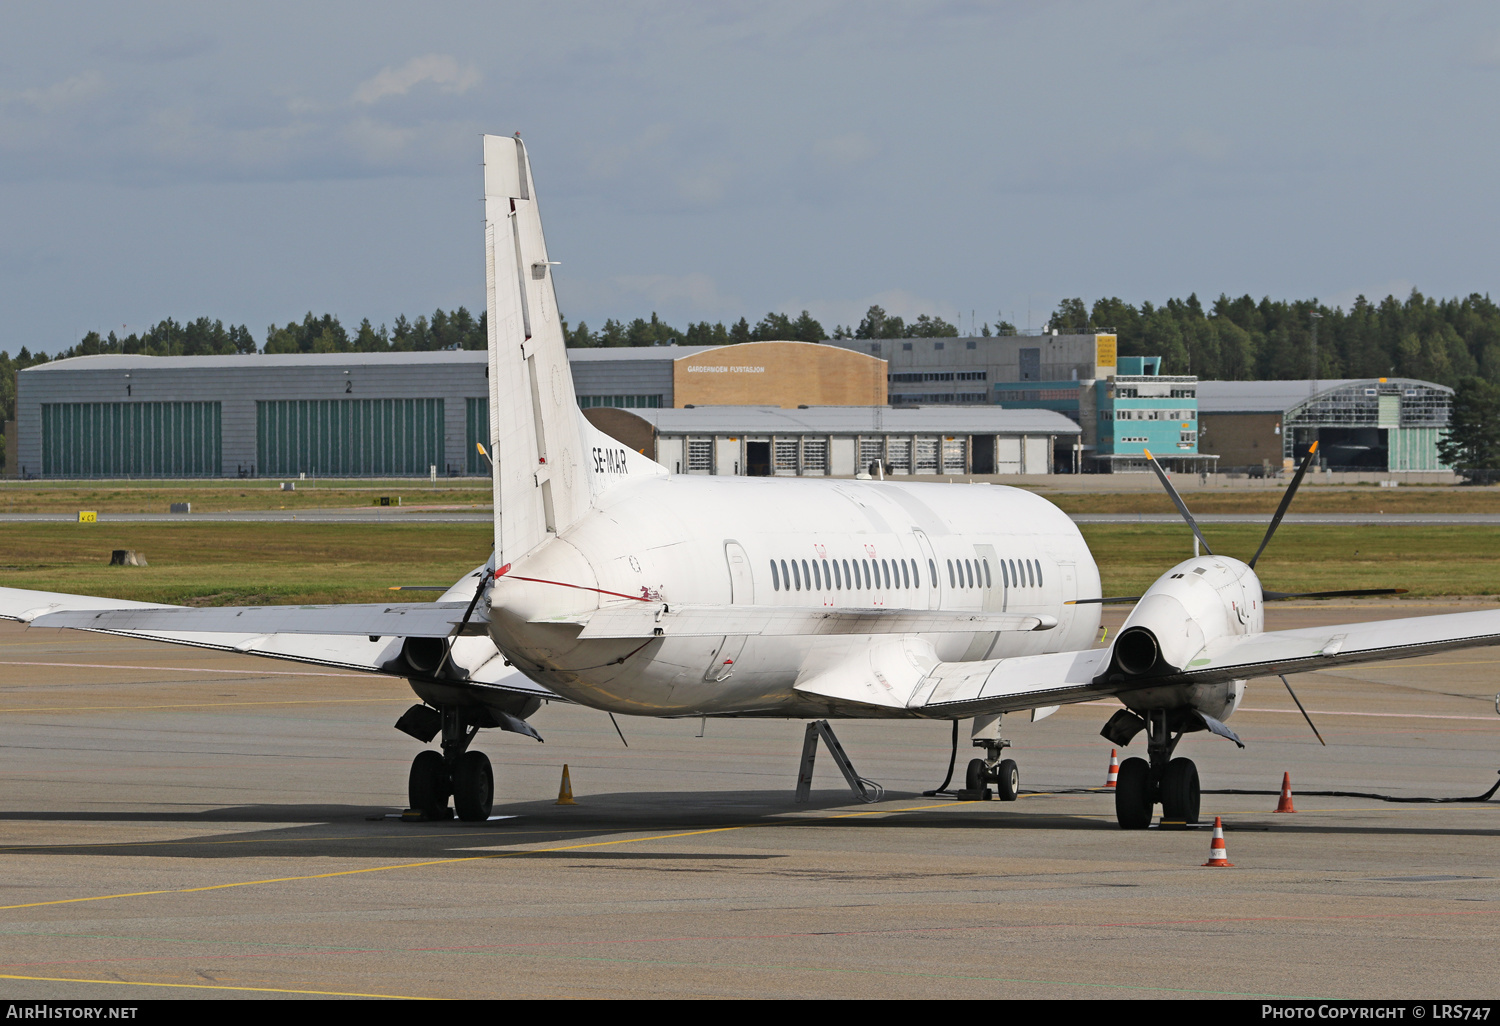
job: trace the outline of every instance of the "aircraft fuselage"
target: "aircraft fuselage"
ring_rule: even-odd
[[[1058,625],[1050,630],[926,635],[943,660],[969,660],[1087,649],[1098,635],[1099,606],[1065,604],[1069,599],[1099,595],[1098,569],[1077,527],[1059,508],[1028,492],[1008,487],[871,481],[654,476],[623,483],[602,496],[594,510],[500,576],[490,594],[492,640],[528,675],[573,700],[619,712],[650,715],[799,714],[809,702],[792,689],[798,679],[879,640],[871,635],[580,640],[577,624],[539,622],[635,601],[713,606],[766,606],[1002,612],[1054,616]]]

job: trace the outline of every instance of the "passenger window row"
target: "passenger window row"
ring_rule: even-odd
[[[988,560],[950,559],[947,564],[950,587],[957,589],[993,588],[993,579]],[[1043,582],[1041,563],[1036,560],[1003,559],[999,561],[1002,583],[1007,588],[1022,588],[1041,587]]]
[[[916,560],[832,559],[769,560],[774,591],[908,589],[921,587],[920,568]],[[935,587],[936,567],[929,560],[929,570]]]

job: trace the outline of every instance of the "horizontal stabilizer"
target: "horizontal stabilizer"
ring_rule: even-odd
[[[1057,623],[1053,616],[896,609],[842,609],[765,606],[682,606],[632,602],[629,606],[609,606],[583,616],[554,622],[585,623],[580,640],[667,637],[864,635],[900,635],[909,634],[1019,632],[1053,629]]]

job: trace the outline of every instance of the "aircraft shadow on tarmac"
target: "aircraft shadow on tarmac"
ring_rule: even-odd
[[[569,808],[548,801],[499,805],[489,822],[406,822],[385,817],[388,810],[342,805],[268,805],[231,806],[203,811],[0,811],[0,822],[107,824],[268,824],[267,828],[137,841],[112,840],[0,846],[7,854],[218,859],[254,857],[421,859],[479,856],[489,847],[518,849],[506,858],[570,858],[597,862],[664,860],[742,861],[776,857],[762,854],[579,850],[529,851],[578,844],[616,833],[672,834],[728,827],[817,828],[847,830],[976,830],[1119,831],[1112,816],[1101,810],[1031,812],[1020,806],[974,805],[901,811],[903,802],[922,799],[917,795],[893,795],[880,804],[851,806],[840,792],[815,793],[809,803],[796,806],[785,791],[703,792],[596,794]],[[1229,830],[1330,835],[1500,836],[1500,827],[1367,824],[1272,817],[1236,815],[1225,824]]]

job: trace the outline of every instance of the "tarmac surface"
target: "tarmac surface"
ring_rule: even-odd
[[[1209,830],[1120,832],[1102,784],[1111,748],[1097,733],[1113,703],[1068,707],[1042,722],[1007,721],[1026,794],[1016,803],[923,799],[947,768],[948,723],[835,722],[858,771],[887,788],[879,804],[856,803],[823,752],[810,805],[792,803],[803,723],[747,720],[679,722],[621,717],[625,748],[604,713],[554,704],[532,718],[547,743],[489,730],[477,742],[496,764],[499,818],[485,824],[400,822],[408,764],[419,745],[390,726],[413,699],[403,682],[105,637],[0,624],[0,858],[0,977],[6,998],[272,997],[310,994],[421,997],[1404,997],[1455,1000],[1496,995],[1493,955],[1500,942],[1500,802],[1416,805],[1310,794],[1336,790],[1451,797],[1485,792],[1500,766],[1495,648],[1292,677],[1329,747],[1319,747],[1278,680],[1255,680],[1232,723],[1250,747],[1196,733],[1178,749],[1198,763],[1206,787],[1265,791],[1254,795],[1204,794],[1203,814],[1223,816],[1231,869],[1208,869]],[[1275,607],[1271,628],[1451,611],[1460,606],[1410,602]],[[1272,814],[1283,771],[1296,791],[1294,815]],[[578,804],[553,805],[563,763],[568,764]],[[956,778],[970,754],[965,725]]]

